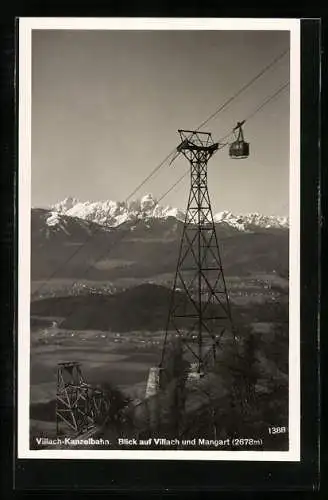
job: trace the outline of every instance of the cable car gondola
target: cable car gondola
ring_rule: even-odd
[[[244,137],[243,131],[242,127],[245,122],[245,120],[241,122],[238,122],[236,126],[233,130],[236,136],[236,140],[235,141],[231,143],[229,150],[229,154],[231,158],[238,159],[244,159],[248,157],[249,155],[249,143],[245,142]]]

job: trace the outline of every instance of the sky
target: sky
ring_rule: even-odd
[[[144,179],[179,143],[178,129],[195,129],[226,101],[283,51],[289,48],[289,32],[276,31],[125,31],[34,30],[32,36],[32,207],[47,207],[71,195],[81,201],[125,200]],[[289,86],[246,123],[244,128],[245,140],[250,141],[250,157],[246,160],[232,160],[229,156],[227,147],[216,153],[208,164],[209,191],[214,212],[228,210],[234,213],[258,212],[269,215],[288,215],[289,169]],[[249,115],[271,95],[289,80],[289,53],[200,130],[211,132],[216,141],[230,132],[236,123]],[[137,198],[151,192],[155,198],[160,198],[188,168],[188,161],[181,156],[170,166],[166,165],[132,197]],[[183,210],[187,203],[189,180],[188,176],[160,202]]]

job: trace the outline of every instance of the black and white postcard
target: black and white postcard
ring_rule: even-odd
[[[18,324],[18,458],[54,458],[258,461],[300,461],[300,21],[293,19],[20,18],[19,29]]]

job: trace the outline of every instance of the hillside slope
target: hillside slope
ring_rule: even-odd
[[[109,228],[74,217],[64,216],[55,216],[56,224],[49,226],[46,221],[51,217],[49,210],[33,209],[32,214],[32,225],[31,272],[32,280],[46,280],[54,277],[58,279],[70,279],[105,280],[114,281],[121,278],[152,279],[160,274],[174,273],[176,264],[183,223],[171,216],[164,219],[136,220],[126,222],[115,228]],[[241,231],[224,223],[218,223],[216,227],[220,246],[222,261],[227,275],[244,275],[259,272],[275,273],[288,276],[288,264],[289,231],[285,229],[259,229],[255,232]]]

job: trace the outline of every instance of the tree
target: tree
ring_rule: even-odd
[[[258,400],[256,392],[256,386],[262,375],[262,371],[257,358],[258,340],[250,328],[244,328],[238,332],[241,342],[232,344],[226,347],[222,356],[218,361],[214,369],[220,378],[226,391],[224,396],[219,403],[220,407],[217,412],[218,426],[222,428],[224,426],[229,435],[240,435],[244,433],[250,422],[254,422],[259,416]]]
[[[100,388],[103,393],[103,397],[107,399],[109,403],[108,410],[106,415],[99,415],[100,421],[106,421],[106,426],[114,425],[118,429],[123,427],[127,422],[126,410],[131,400],[118,389],[107,382],[102,384],[101,384]]]
[[[162,367],[161,372],[161,388],[164,392],[164,397],[161,398],[161,420],[165,422],[167,427],[171,432],[173,436],[179,435],[184,415],[185,402],[186,398],[186,383],[188,375],[189,363],[185,361],[183,354],[182,340],[178,337],[167,346],[167,352],[165,358],[165,363]]]

